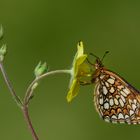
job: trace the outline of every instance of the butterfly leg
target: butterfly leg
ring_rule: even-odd
[[[80,85],[84,86],[85,85],[91,85],[92,83],[93,82],[81,81],[80,80]]]

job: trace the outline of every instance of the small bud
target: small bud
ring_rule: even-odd
[[[2,25],[0,25],[0,41],[3,37],[4,33]]]
[[[4,57],[7,51],[7,47],[6,44],[3,44],[1,48],[0,49],[0,61],[3,61],[4,59]]]
[[[37,82],[33,84],[32,89],[33,90],[37,88],[38,84]]]
[[[36,67],[34,71],[34,73],[36,77],[41,76],[47,69],[47,65],[45,61],[42,65],[41,62],[41,60],[38,65]]]
[[[7,47],[6,44],[3,44],[1,48],[0,49],[0,55],[5,55],[7,51]]]

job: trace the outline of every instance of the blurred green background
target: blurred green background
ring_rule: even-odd
[[[101,57],[107,49],[111,53],[105,58],[104,63],[108,68],[116,72],[122,76],[137,88],[140,88],[140,82],[139,75],[140,67],[139,63],[140,41],[140,1],[122,0],[115,1],[111,0],[58,0],[4,0],[0,0],[0,23],[3,24],[5,32],[5,37],[1,44],[6,42],[8,46],[8,53],[5,60],[5,66],[8,74],[19,96],[23,97],[27,86],[33,78],[33,70],[39,60],[46,61],[48,63],[50,70],[68,68],[70,68],[73,57],[76,51],[76,45],[79,40],[83,40],[85,45],[85,52],[92,52]],[[35,93],[35,96],[30,105],[30,114],[32,118],[34,126],[41,140],[113,140],[121,140],[125,139],[129,140],[139,138],[140,125],[117,125],[106,123],[100,119],[95,109],[93,102],[93,86],[86,86],[81,88],[78,96],[70,105],[66,101],[66,96],[68,89],[69,75],[55,75],[44,80]],[[0,76],[0,139],[5,140],[33,140],[28,130],[20,110],[13,101],[9,92],[3,81],[2,76]]]

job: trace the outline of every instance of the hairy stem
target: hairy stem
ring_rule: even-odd
[[[65,73],[70,74],[71,74],[71,70],[53,70],[55,71],[51,71],[44,74],[40,76],[33,80],[31,84],[28,86],[24,99],[24,104],[28,104],[29,103],[29,99],[33,93],[34,89],[32,89],[33,85],[42,79],[50,75],[59,74]]]
[[[12,96],[19,105],[20,102],[20,106],[24,115],[24,117],[26,121],[28,124],[28,126],[32,133],[32,138],[33,136],[34,140],[39,140],[32,125],[32,123],[30,119],[28,111],[28,107],[23,105],[21,100],[20,99],[17,95],[9,79],[5,70],[2,62],[0,62],[0,69],[2,73],[3,77],[8,88],[9,89]]]
[[[28,110],[28,106],[24,105],[23,109],[22,109],[24,116],[26,122],[27,122],[29,130],[31,131],[32,136],[34,140],[39,140],[39,139],[36,133],[34,128],[33,127],[29,114]]]
[[[34,89],[32,88],[34,84],[41,80],[42,79],[50,75],[65,73],[71,74],[70,73],[72,72],[69,70],[54,70],[56,71],[51,71],[44,74],[40,76],[31,82],[31,83],[27,89],[24,99],[23,106],[23,112],[26,122],[31,133],[34,139],[35,140],[39,140],[39,139],[36,133],[34,128],[33,127],[30,117],[29,118],[28,108],[30,97],[32,96]]]
[[[0,69],[1,71],[6,84],[13,98],[15,99],[16,103],[18,103],[18,105],[22,106],[22,102],[18,96],[17,95],[8,77],[3,65],[3,62],[0,62]]]
[[[32,82],[27,89],[23,102],[20,99],[17,95],[7,75],[2,62],[0,62],[0,69],[2,73],[3,77],[8,88],[9,89],[12,96],[21,108],[24,115],[25,120],[31,133],[34,140],[39,140],[39,137],[38,137],[36,132],[35,131],[34,126],[33,128],[32,122],[30,118],[28,108],[30,98],[32,95],[34,90],[35,89],[31,87],[35,86],[33,85],[42,79],[50,75],[58,74],[62,73],[66,73],[70,74],[71,72],[71,70],[57,70],[48,72],[38,77],[34,80]]]

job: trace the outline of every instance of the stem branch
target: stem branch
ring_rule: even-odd
[[[30,98],[32,95],[35,88],[32,88],[36,82],[37,83],[40,80],[50,75],[52,75],[62,73],[69,73],[70,75],[71,71],[72,70],[57,70],[48,72],[38,77],[34,80],[31,83],[28,87],[26,92],[25,95],[23,102],[20,99],[17,95],[7,75],[3,65],[3,62],[0,62],[0,69],[2,73],[3,77],[8,88],[9,89],[12,96],[15,100],[20,106],[24,115],[25,120],[31,133],[34,140],[39,140],[39,137],[37,135],[33,126],[29,115],[28,106]]]
[[[0,69],[1,71],[6,84],[13,98],[15,99],[16,103],[18,103],[18,105],[22,106],[22,102],[18,96],[17,95],[8,77],[3,65],[3,62],[0,62]]]
[[[67,73],[70,74],[71,72],[71,70],[56,70],[52,71],[45,73],[42,75],[34,79],[28,87],[24,98],[24,104],[28,104],[29,102],[29,100],[31,96],[33,93],[34,89],[32,89],[33,85],[42,79],[50,75],[59,74],[63,73]]]
[[[36,133],[34,128],[33,127],[32,123],[29,116],[28,109],[29,102],[30,98],[32,95],[34,91],[34,88],[32,88],[34,85],[36,83],[40,80],[50,75],[58,74],[62,73],[66,73],[70,74],[71,72],[71,70],[54,70],[56,71],[51,71],[44,74],[38,77],[34,80],[33,80],[27,89],[24,99],[23,104],[23,113],[29,129],[34,139],[35,140],[39,140],[39,139]]]

